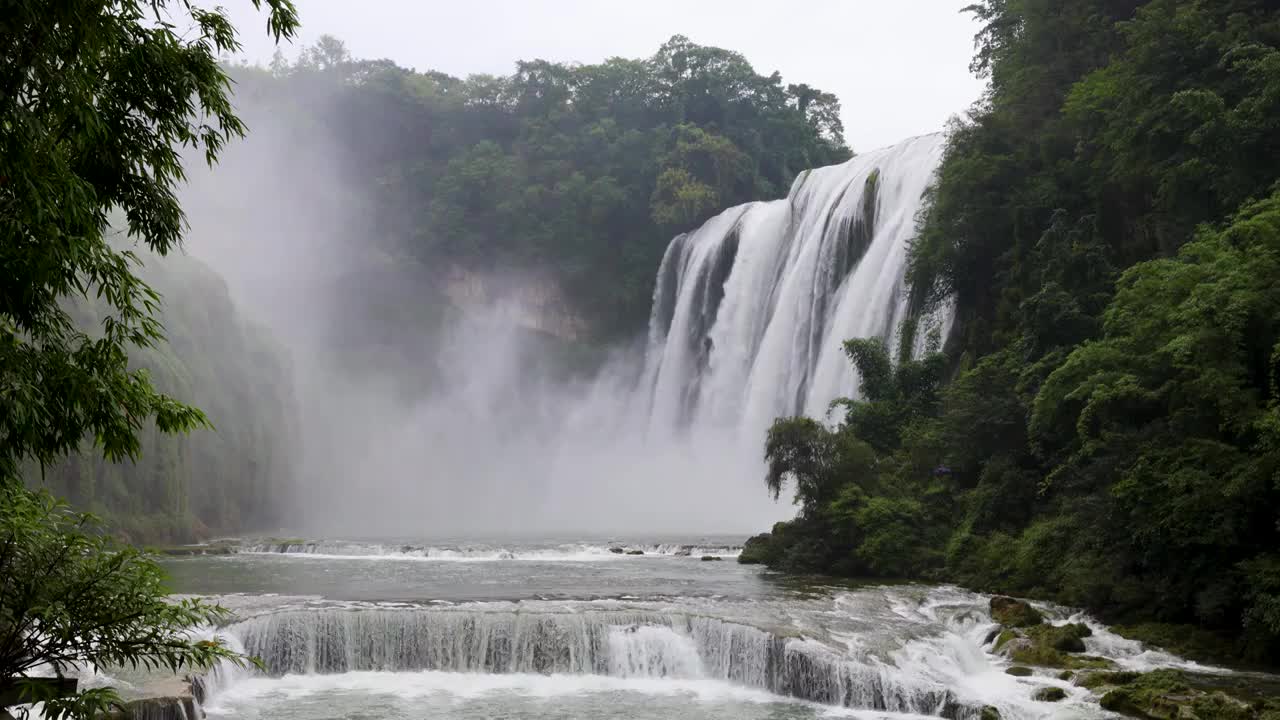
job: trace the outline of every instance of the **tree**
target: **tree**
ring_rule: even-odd
[[[217,58],[239,48],[234,29],[221,9],[205,10],[186,0],[45,1],[11,0],[0,14],[0,354],[0,563],[5,591],[0,593],[1,683],[15,682],[41,663],[60,671],[75,662],[133,663],[174,668],[206,666],[231,654],[218,644],[193,641],[182,632],[195,622],[217,619],[221,611],[199,602],[167,604],[157,565],[131,551],[113,549],[85,517],[72,517],[46,496],[24,490],[19,470],[26,461],[48,466],[89,439],[108,459],[135,458],[146,422],[166,432],[185,431],[208,423],[201,412],[155,390],[145,370],[129,368],[128,349],[151,347],[163,337],[155,313],[161,298],[136,273],[139,256],[108,243],[107,232],[113,221],[131,237],[162,256],[179,247],[185,220],[174,190],[183,177],[183,153],[194,153],[212,164],[226,141],[245,132],[229,100],[229,80]],[[255,7],[267,6],[267,29],[277,40],[293,35],[298,21],[290,0],[253,0]],[[107,690],[54,701],[53,713],[89,717],[114,698]],[[98,331],[77,327],[67,310],[69,300],[93,297],[107,310]]]
[[[113,688],[95,688],[67,697],[51,697],[47,685],[31,680],[30,673],[49,668],[60,676],[79,667],[120,667],[132,665],[175,672],[207,668],[222,660],[243,664],[245,660],[215,640],[195,640],[188,632],[192,627],[216,625],[230,618],[227,610],[195,599],[168,602],[161,567],[134,549],[116,546],[89,515],[74,513],[44,492],[30,492],[13,484],[0,488],[0,618],[0,688],[17,687],[25,701],[43,701],[46,717],[93,717],[120,701]]]

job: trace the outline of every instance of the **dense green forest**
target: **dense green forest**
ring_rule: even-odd
[[[132,366],[147,371],[158,390],[201,407],[213,426],[185,435],[165,434],[149,423],[140,430],[141,450],[137,459],[112,462],[87,450],[43,469],[31,465],[26,472],[29,484],[46,487],[77,507],[98,513],[118,533],[137,542],[187,542],[218,532],[274,528],[282,521],[295,481],[291,458],[296,457],[298,421],[287,357],[265,330],[243,316],[233,304],[224,280],[189,256],[152,257],[140,274],[163,298],[158,318],[164,326],[166,342],[132,352]],[[72,304],[72,316],[80,327],[97,327],[106,310],[89,299]]]
[[[911,280],[920,308],[951,294],[957,303],[958,328],[940,354],[892,367],[885,349],[872,341],[852,341],[846,350],[861,376],[861,399],[843,402],[843,419],[834,429],[804,418],[780,419],[767,437],[772,492],[795,483],[799,517],[750,542],[747,558],[790,570],[940,579],[984,589],[1052,598],[1098,611],[1112,621],[1193,625],[1223,639],[1217,654],[1280,662],[1280,186],[1280,7],[1260,0],[984,0],[971,9],[983,23],[973,68],[990,79],[989,91],[973,110],[952,126],[949,147],[912,253]],[[1148,624],[1175,646],[1199,634]]]
[[[511,76],[474,75],[462,80],[435,71],[417,72],[384,60],[354,60],[339,40],[326,36],[291,63],[278,56],[269,68],[235,67],[237,101],[251,130],[285,116],[294,126],[285,141],[299,147],[322,140],[359,202],[349,233],[360,242],[439,274],[450,266],[550,275],[587,317],[593,338],[604,340],[637,333],[647,319],[656,269],[671,235],[694,227],[732,204],[784,195],[799,171],[847,159],[836,97],[803,84],[784,84],[779,74],[760,75],[740,53],[698,45],[677,35],[646,59],[613,58],[593,65],[570,65],[539,60],[520,62]]]

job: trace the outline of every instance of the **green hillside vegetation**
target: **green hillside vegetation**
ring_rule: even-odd
[[[797,488],[800,516],[752,542],[746,557],[786,569],[957,581],[975,588],[1039,596],[1093,609],[1110,620],[1193,626],[1220,637],[1236,658],[1280,663],[1280,187],[1280,10],[1273,3],[1244,0],[1072,0],[986,0],[971,8],[983,23],[974,68],[990,78],[990,91],[967,117],[957,122],[911,259],[917,307],[954,295],[958,329],[941,354],[891,368],[884,348],[862,340],[847,347],[862,379],[861,398],[846,402],[837,428],[797,418],[779,420],[767,438],[770,489]]]

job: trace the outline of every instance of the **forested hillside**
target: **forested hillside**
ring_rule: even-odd
[[[157,389],[202,408],[213,427],[181,435],[160,433],[153,424],[143,427],[139,460],[112,463],[89,451],[44,469],[28,468],[28,484],[45,486],[78,507],[99,513],[119,533],[138,542],[186,542],[216,532],[273,529],[281,520],[293,490],[297,416],[287,356],[261,327],[239,312],[229,296],[225,282],[206,267],[186,256],[152,257],[141,275],[163,298],[159,315],[168,342],[133,352],[132,366],[147,370]],[[83,302],[72,307],[78,326],[98,326],[103,308]]]
[[[795,482],[800,517],[753,542],[747,556],[782,568],[952,580],[983,589],[1043,596],[1098,610],[1111,620],[1196,625],[1224,638],[1218,654],[1280,662],[1280,187],[1280,7],[1260,0],[984,0],[972,8],[983,24],[973,68],[990,79],[989,93],[957,123],[912,255],[912,284],[921,305],[954,296],[958,328],[941,355],[892,367],[876,342],[851,342],[847,351],[861,374],[862,398],[847,402],[836,429],[800,417],[778,421],[767,440],[772,491]],[[1165,643],[1187,642],[1192,631],[1166,629]]]
[[[847,159],[836,97],[802,84],[784,84],[779,74],[759,75],[740,53],[697,45],[677,35],[647,59],[613,58],[594,65],[571,65],[538,60],[520,62],[510,77],[479,75],[461,79],[433,71],[417,72],[384,60],[353,60],[339,40],[327,36],[291,64],[278,57],[270,68],[235,68],[237,102],[251,129],[285,116],[296,126],[283,142],[305,146],[304,139],[322,138],[360,202],[358,220],[350,228],[352,240],[416,263],[436,277],[451,266],[497,273],[530,273],[553,278],[588,321],[594,338],[607,339],[638,332],[647,318],[655,271],[670,237],[739,202],[783,196],[799,171]]]

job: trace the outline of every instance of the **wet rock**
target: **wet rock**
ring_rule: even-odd
[[[1066,698],[1066,692],[1062,688],[1054,686],[1038,688],[1032,695],[1033,700],[1044,702],[1057,702]]]
[[[1001,715],[998,709],[992,706],[986,706],[982,708],[979,716],[979,720],[1001,720]]]
[[[1088,669],[1107,669],[1113,666],[1111,661],[1098,657],[1075,655],[1086,650],[1083,638],[1092,634],[1088,626],[1078,623],[1058,626],[1042,624],[1021,630],[1005,630],[997,637],[995,648],[997,652],[1020,664],[1071,670]]]
[[[615,554],[624,554],[624,548],[615,546],[609,548],[609,552]]]
[[[1108,673],[1089,678],[1092,683],[1099,683],[1103,687],[1110,687],[1099,701],[1103,708],[1132,717],[1165,720],[1248,720],[1272,717],[1268,712],[1219,691],[1205,691],[1190,687],[1184,674],[1175,670],[1159,670],[1148,673]]]
[[[646,553],[642,550],[635,549],[629,550],[624,554],[633,556],[638,555],[643,555]]]
[[[722,557],[711,555],[705,555],[701,557],[701,561],[703,562],[722,561]]]
[[[151,552],[162,555],[171,556],[202,556],[209,555],[218,556],[235,554],[239,552],[239,547],[233,544],[219,543],[217,544],[172,546],[152,548]]]
[[[983,646],[990,645],[998,639],[1003,630],[1004,629],[998,626],[991,630],[983,641]]]
[[[1025,666],[1013,666],[1005,669],[1006,674],[1016,677],[1027,677],[1033,675],[1034,671],[1030,668]]]
[[[1041,644],[1061,652],[1076,653],[1083,652],[1087,649],[1082,639],[1092,635],[1092,631],[1088,626],[1081,623],[1075,623],[1058,626],[1048,625],[1037,626],[1028,630],[1028,634],[1036,643]]]
[[[994,621],[1006,627],[1017,628],[1034,626],[1043,622],[1043,616],[1027,602],[1004,596],[995,596],[990,601],[990,613]]]
[[[1034,644],[1032,640],[1022,636],[1002,633],[1001,637],[997,640],[996,645],[997,652],[1005,657],[1014,658],[1015,656],[1022,655],[1034,650]]]

